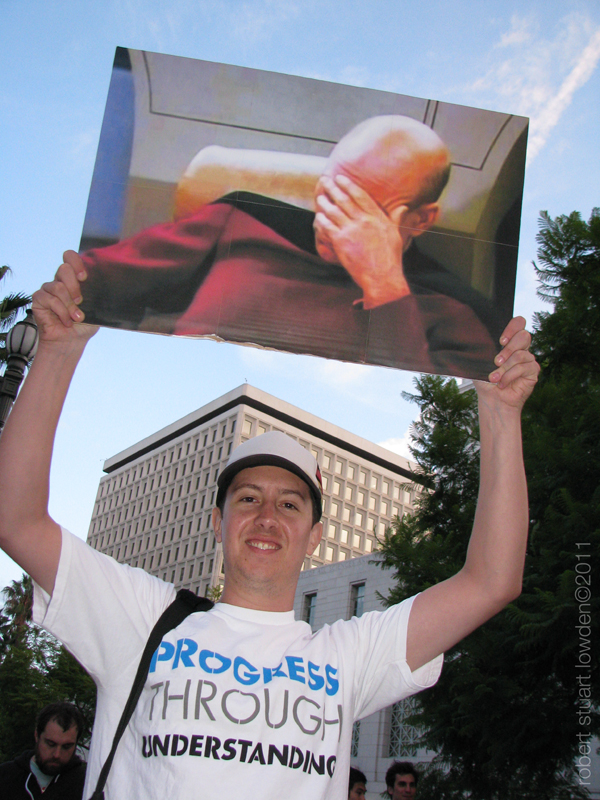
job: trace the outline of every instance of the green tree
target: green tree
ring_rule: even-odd
[[[445,675],[439,685],[420,696],[420,708],[414,722],[423,727],[423,742],[439,754],[420,791],[443,800],[469,796],[473,800],[550,800],[587,796],[578,779],[586,779],[585,770],[577,770],[577,758],[588,750],[586,740],[600,731],[598,659],[588,662],[590,643],[598,636],[598,598],[587,598],[589,575],[598,574],[600,535],[600,364],[597,347],[600,337],[600,216],[596,209],[586,224],[577,213],[553,219],[542,213],[538,238],[538,271],[541,295],[555,306],[552,312],[536,315],[532,348],[543,367],[538,386],[526,406],[523,420],[524,448],[530,497],[531,530],[523,593],[512,605],[447,653]],[[476,400],[472,391],[461,395],[454,381],[426,376],[416,382],[417,394],[408,397],[420,406],[420,419],[414,426],[412,452],[426,487],[414,516],[396,520],[382,544],[385,566],[397,570],[398,582],[388,601],[395,602],[453,574],[463,564],[476,502],[478,476]]]
[[[82,744],[87,745],[95,711],[95,685],[87,673],[59,642],[31,621],[32,597],[32,580],[26,575],[3,590],[5,600],[0,616],[0,763],[13,758],[21,752],[33,746],[33,730],[38,711],[48,703],[58,700],[67,700],[78,706],[87,722]]]
[[[0,365],[6,361],[5,346],[6,334],[18,320],[22,313],[31,303],[32,299],[23,293],[8,293],[4,298],[0,300]],[[0,267],[0,284],[11,271],[7,265]]]

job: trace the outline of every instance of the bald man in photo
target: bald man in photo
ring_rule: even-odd
[[[435,131],[409,117],[389,115],[371,118],[354,127],[333,149],[315,188],[315,212],[251,192],[235,191],[175,222],[157,225],[114,245],[82,254],[86,274],[82,309],[91,323],[186,336],[216,335],[221,339],[348,361],[485,379],[492,368],[501,329],[489,301],[418,249],[416,239],[433,226],[439,215],[438,199],[448,180],[451,165],[447,149]]]

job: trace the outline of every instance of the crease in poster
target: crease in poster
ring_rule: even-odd
[[[333,359],[484,380],[493,369],[500,333],[512,317],[528,121],[521,117],[406,96],[196,60],[117,48],[80,248],[88,274],[82,306],[87,321],[111,327],[189,337],[204,337]]]

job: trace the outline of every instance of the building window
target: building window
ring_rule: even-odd
[[[351,616],[361,617],[364,610],[365,586],[365,582],[357,584],[353,584],[351,587]]]
[[[316,604],[317,592],[313,593],[307,594],[304,597],[303,612],[302,617],[303,621],[307,622],[311,627],[314,625],[314,621]]]
[[[351,749],[351,757],[356,758],[358,757],[358,752],[360,733],[360,719],[359,721],[354,722],[352,730]]]
[[[246,435],[250,435],[252,430],[252,421],[246,418],[243,423],[242,429],[242,433]]]
[[[341,495],[342,485],[340,481],[338,480],[334,480],[333,485],[333,494],[337,495]]]
[[[414,696],[400,701],[393,705],[391,715],[390,737],[388,757],[393,758],[413,758],[417,756],[418,742],[420,735],[419,729],[415,726],[406,724],[406,720],[410,718],[416,711],[416,701]]]

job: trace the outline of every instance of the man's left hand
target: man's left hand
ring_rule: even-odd
[[[505,346],[495,358],[496,369],[489,376],[490,383],[474,381],[480,400],[503,405],[520,411],[533,390],[538,378],[540,367],[535,358],[528,350],[531,343],[531,335],[525,328],[525,319],[521,317],[514,317],[509,323],[500,338],[500,343]]]
[[[318,250],[320,245],[333,250],[337,260],[348,272],[354,281],[363,291],[364,308],[368,309],[400,298],[411,293],[403,273],[402,264],[403,242],[398,229],[382,208],[362,189],[345,175],[337,175],[334,180],[324,174],[317,183],[315,229]]]

